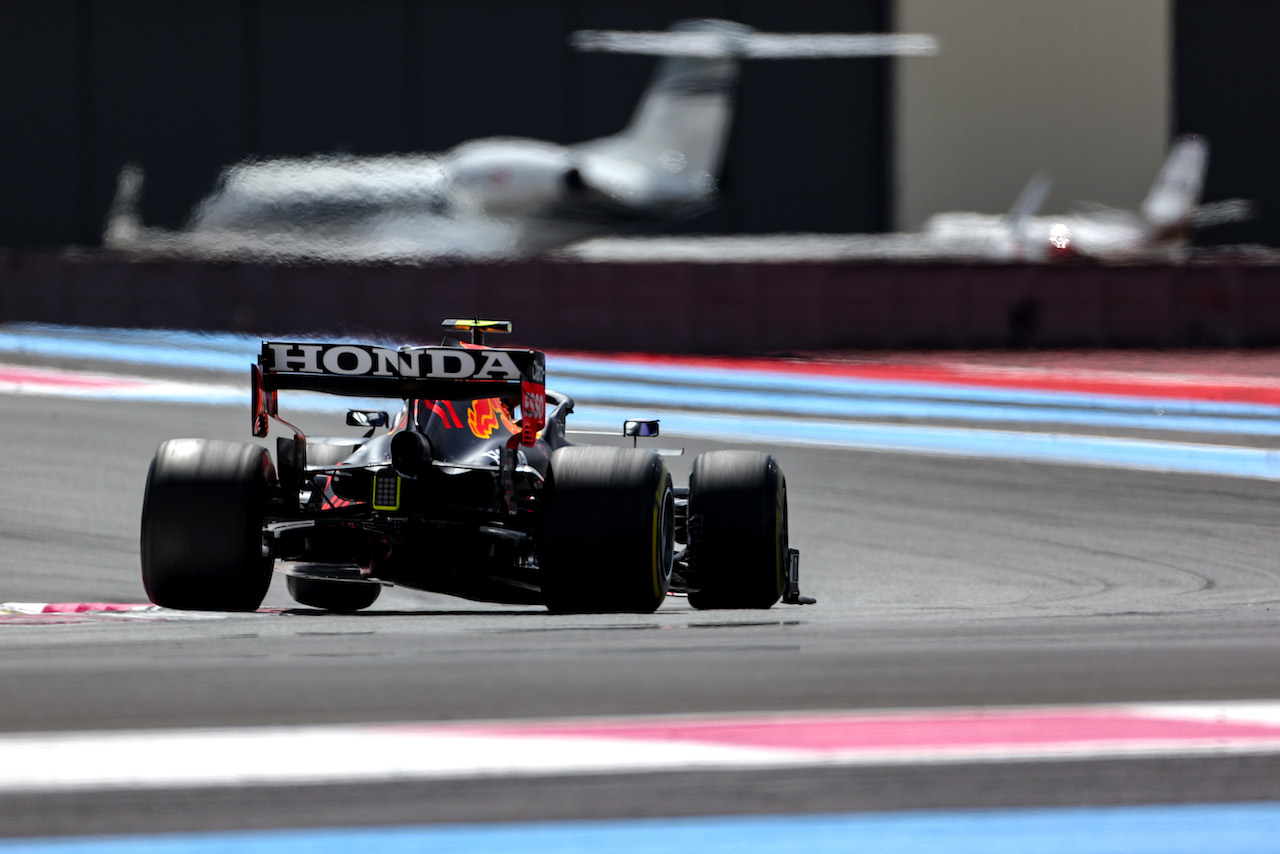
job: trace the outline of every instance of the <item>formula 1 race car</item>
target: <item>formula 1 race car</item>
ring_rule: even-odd
[[[150,468],[141,518],[141,568],[146,593],[158,606],[194,610],[256,610],[266,596],[274,563],[281,560],[291,596],[303,605],[345,613],[371,606],[387,583],[499,604],[542,604],[556,612],[653,612],[669,594],[685,594],[694,608],[769,608],[779,600],[799,605],[798,552],[788,544],[786,480],[775,458],[762,452],[725,450],[702,453],[694,461],[688,488],[675,487],[667,463],[658,452],[635,447],[639,438],[659,435],[657,421],[626,421],[621,435],[632,437],[632,447],[578,445],[566,440],[566,419],[575,405],[568,396],[545,389],[543,352],[485,346],[485,333],[510,332],[509,321],[445,320],[446,331],[471,334],[468,344],[448,337],[442,346],[388,348],[353,344],[265,342],[252,373],[252,435],[264,438],[273,419],[293,434],[277,438],[275,463],[261,445],[206,439],[173,439],[160,444]],[[349,410],[346,424],[368,430],[361,439],[310,439],[278,415],[279,390],[304,390],[404,401],[396,418],[383,411]]]

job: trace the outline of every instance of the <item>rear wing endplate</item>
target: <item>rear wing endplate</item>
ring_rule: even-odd
[[[545,424],[545,355],[539,351],[523,349],[434,346],[390,348],[367,345],[281,342],[264,341],[259,359],[252,371],[253,435],[267,436],[269,416],[278,418],[278,390],[302,390],[350,396],[410,399],[475,399],[520,397],[523,445],[532,445],[537,433]]]

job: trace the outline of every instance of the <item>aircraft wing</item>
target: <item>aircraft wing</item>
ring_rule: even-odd
[[[571,42],[576,49],[587,51],[699,58],[732,57],[746,59],[899,56],[926,56],[938,53],[938,40],[934,36],[922,34],[767,33],[720,33],[665,31],[660,32],[583,30],[575,33]]]

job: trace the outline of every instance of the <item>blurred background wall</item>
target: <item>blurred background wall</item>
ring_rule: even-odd
[[[865,231],[915,227],[931,211],[945,209],[1005,210],[1033,171],[1044,168],[1057,178],[1049,209],[1085,198],[1133,208],[1144,193],[1170,135],[1183,129],[1204,133],[1214,146],[1206,197],[1243,196],[1259,200],[1259,218],[1212,232],[1214,239],[1280,244],[1280,170],[1272,156],[1278,137],[1268,99],[1280,77],[1280,54],[1270,42],[1280,20],[1280,4],[1252,0],[866,0],[129,0],[0,0],[0,247],[97,244],[120,165],[136,161],[148,172],[141,210],[148,224],[179,226],[195,202],[212,188],[221,167],[248,156],[440,150],[475,136],[509,134],[571,142],[615,132],[625,123],[653,66],[651,58],[573,54],[565,40],[579,27],[659,29],[680,18],[717,16],[771,30],[844,31],[920,30],[941,35],[944,53],[934,58],[760,62],[744,68],[720,208],[685,227],[694,232]]]
[[[1005,211],[1037,170],[1049,172],[1055,183],[1042,211],[1064,212],[1073,201],[1084,199],[1136,210],[1163,156],[1171,129],[1171,5],[1160,0],[899,0],[897,28],[938,34],[944,50],[928,62],[906,62],[899,65],[895,98],[897,228],[917,230],[929,215],[940,210]]]

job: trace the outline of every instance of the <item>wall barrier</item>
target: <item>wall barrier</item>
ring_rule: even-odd
[[[264,333],[335,333],[434,342],[443,317],[479,316],[512,319],[516,332],[509,343],[553,349],[754,355],[792,350],[938,348],[1280,346],[1280,266],[1225,263],[1158,266],[895,265],[850,263],[717,264],[520,262],[511,264],[394,266],[321,264],[281,265],[164,260],[132,261],[94,250],[0,252],[0,321]]]

